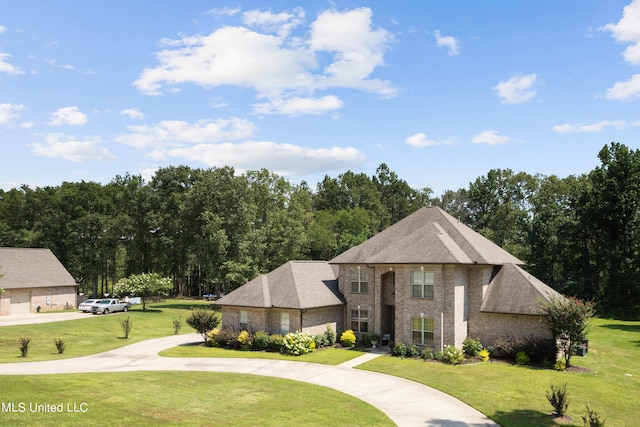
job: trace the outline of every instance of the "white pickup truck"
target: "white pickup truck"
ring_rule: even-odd
[[[91,312],[94,314],[108,314],[111,312],[115,312],[120,311],[127,312],[130,307],[130,303],[126,302],[122,302],[118,299],[106,298],[95,302],[91,307]]]

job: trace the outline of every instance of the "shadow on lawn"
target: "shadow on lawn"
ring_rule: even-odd
[[[554,417],[549,414],[534,410],[515,410],[510,412],[498,411],[493,414],[492,419],[503,426],[557,426],[562,424],[557,423]]]
[[[640,332],[640,324],[629,325],[621,324],[606,324],[601,326],[605,328],[619,330],[627,332]]]

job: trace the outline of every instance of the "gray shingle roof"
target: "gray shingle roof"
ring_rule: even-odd
[[[33,248],[14,248],[0,247],[0,275],[5,276],[0,278],[0,287],[7,289],[53,287],[76,286],[75,280],[66,269],[49,249]]]
[[[308,309],[344,304],[339,295],[337,280],[338,275],[337,268],[323,261],[290,261],[268,273],[257,277],[218,300],[216,304],[227,306],[239,306],[243,307]]]
[[[552,295],[559,299],[563,298],[560,294],[518,266],[511,264],[504,264],[489,284],[480,312],[512,314],[537,315],[540,313],[538,302],[541,299],[548,301]]]
[[[346,251],[329,262],[333,264],[412,264],[447,263],[499,265],[508,263],[523,264],[523,262],[467,226],[461,223],[438,207],[424,207],[372,237],[361,244]]]

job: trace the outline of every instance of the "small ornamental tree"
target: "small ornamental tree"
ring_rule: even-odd
[[[584,302],[576,298],[558,298],[553,296],[547,301],[539,301],[541,317],[546,321],[550,328],[559,350],[563,353],[565,361],[565,368],[570,368],[570,359],[576,348],[580,344],[586,339],[586,335],[590,320],[594,314],[594,303],[590,302]]]
[[[219,326],[220,320],[214,311],[201,308],[197,308],[192,311],[190,316],[186,319],[186,323],[200,333],[206,343],[208,339],[208,333]],[[238,334],[234,334],[234,338],[236,338]]]
[[[173,288],[173,284],[170,278],[162,277],[156,273],[144,273],[137,275],[132,275],[127,278],[119,280],[114,286],[114,293],[118,295],[132,294],[141,297],[143,311],[146,311],[146,304],[147,298],[154,296],[165,295],[169,293]]]

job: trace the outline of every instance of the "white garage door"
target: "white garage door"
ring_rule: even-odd
[[[11,290],[11,309],[10,314],[22,314],[30,312],[31,304],[31,295],[30,290]]]

